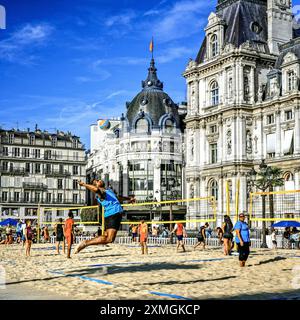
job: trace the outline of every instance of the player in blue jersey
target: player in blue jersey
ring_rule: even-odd
[[[92,184],[87,184],[81,181],[78,182],[78,184],[95,193],[96,200],[100,205],[104,207],[105,227],[105,231],[104,236],[99,236],[90,240],[86,240],[81,242],[75,250],[75,254],[79,253],[83,249],[91,245],[95,245],[106,244],[114,242],[122,220],[123,209],[120,203],[124,201],[128,201],[132,203],[136,202],[134,196],[130,197],[117,196],[111,188],[105,188],[105,184],[102,180],[98,180],[94,179]]]

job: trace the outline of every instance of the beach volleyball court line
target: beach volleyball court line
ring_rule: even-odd
[[[59,274],[66,277],[72,277],[79,278],[83,280],[86,280],[102,284],[111,285],[113,285],[113,283],[111,282],[99,279],[93,278],[88,277],[79,275],[65,274],[63,272],[55,271],[47,271],[50,273],[55,274]]]
[[[188,298],[181,296],[173,294],[169,294],[153,291],[149,291],[149,293],[152,293],[150,294],[161,296],[173,298],[183,300],[193,300],[190,298]]]
[[[114,284],[111,282],[99,279],[89,277],[78,275],[71,275],[65,274],[62,272],[56,271],[52,271],[48,270],[49,273],[55,274],[59,274],[66,277],[71,277],[78,278],[84,280],[98,283],[107,285],[111,285],[119,287],[120,286],[125,287],[130,290],[132,290],[133,289],[123,284]],[[191,300],[193,299],[177,295],[165,293],[158,292],[147,290],[136,290],[140,292],[145,292],[148,294],[163,296],[176,299],[183,300]]]

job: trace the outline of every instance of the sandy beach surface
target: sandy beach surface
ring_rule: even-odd
[[[54,246],[50,244],[34,244],[31,257],[26,258],[24,251],[20,245],[0,246],[0,261],[6,276],[6,285],[0,287],[0,299],[40,299],[44,300],[59,299],[93,300],[118,299],[124,300],[129,299],[175,299],[179,300],[198,299],[270,299],[274,300],[291,299],[300,299],[300,250],[284,250],[252,249],[247,268],[241,269],[238,265],[238,256],[232,256],[225,257],[220,248],[208,248],[204,251],[198,250],[194,251],[192,247],[187,247],[187,253],[176,253],[175,246],[150,246],[148,255],[141,255],[139,245],[122,245],[112,244],[108,246],[96,246],[87,248],[76,255],[72,255],[72,259],[67,259],[63,254],[57,255]]]

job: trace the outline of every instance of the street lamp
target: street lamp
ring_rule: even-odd
[[[269,188],[271,184],[271,180],[265,181],[265,183],[261,184],[262,183],[258,184],[256,182],[258,173],[260,175],[266,175],[270,168],[265,164],[265,160],[263,159],[259,165],[260,172],[256,172],[253,166],[253,168],[252,168],[248,174],[249,179],[250,177],[250,182],[253,187],[255,187],[263,192],[264,192]],[[262,224],[262,236],[263,234],[261,248],[268,248],[266,241],[266,221],[264,220],[266,215],[266,194],[262,194],[262,219],[263,217]]]

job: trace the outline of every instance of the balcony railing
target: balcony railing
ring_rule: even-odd
[[[33,190],[47,190],[48,188],[48,186],[42,183],[25,183],[24,181],[23,186],[24,189]]]
[[[0,168],[0,173],[3,175],[19,175],[23,176],[28,175],[30,174],[24,170],[26,169],[22,168],[7,168],[9,169],[4,168]]]
[[[44,170],[44,175],[45,173],[46,177],[70,177],[71,175],[71,173],[65,170],[64,171],[56,170],[49,170],[51,171]]]
[[[21,154],[19,155],[12,154],[10,151],[7,155],[7,153],[0,152],[0,157],[7,158],[11,158],[23,160],[30,161],[31,159],[33,160],[48,161],[52,161],[69,162],[67,161],[73,162],[77,162],[86,163],[87,161],[86,157],[78,156],[79,157],[70,156],[66,156],[54,155],[50,157],[48,156],[43,156],[42,154],[38,156],[33,155],[35,154],[30,154],[30,156],[26,156]]]
[[[73,205],[79,205],[77,204],[83,205],[85,204],[85,200],[77,200],[77,202],[75,202],[71,199],[59,200],[61,199],[51,199],[51,201],[49,201],[46,199],[40,199],[36,198],[30,199],[22,198],[22,197],[18,199],[12,198],[1,198],[0,196],[0,203],[10,203],[17,204],[15,203],[22,204],[29,204],[27,205],[34,204],[54,204]]]

